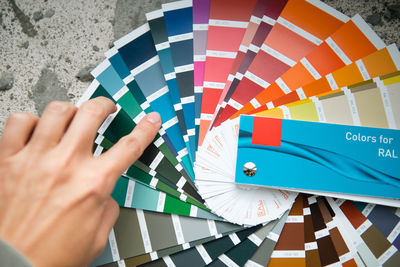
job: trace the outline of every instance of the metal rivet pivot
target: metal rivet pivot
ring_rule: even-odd
[[[256,165],[252,162],[248,162],[244,164],[243,171],[246,176],[250,177],[255,175],[257,171],[257,169]]]

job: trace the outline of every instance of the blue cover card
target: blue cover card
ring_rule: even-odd
[[[236,175],[235,179],[236,183],[257,185],[301,191],[322,191],[327,192],[400,199],[400,130],[332,124],[249,116],[241,116],[240,121]],[[249,171],[245,166],[252,166],[253,171]]]

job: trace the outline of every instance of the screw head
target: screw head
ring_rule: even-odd
[[[257,166],[252,162],[249,162],[245,163],[243,167],[243,171],[246,176],[251,177],[255,175],[257,171]]]

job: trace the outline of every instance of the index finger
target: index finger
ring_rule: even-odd
[[[130,134],[125,136],[118,141],[110,150],[96,158],[100,163],[103,168],[110,176],[115,177],[112,186],[113,187],[116,181],[124,171],[136,161],[143,153],[147,147],[154,139],[161,125],[161,119],[159,113],[153,112],[146,115],[133,130]]]

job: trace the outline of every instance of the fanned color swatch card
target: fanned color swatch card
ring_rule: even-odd
[[[109,236],[105,250],[90,266],[255,266],[398,266],[400,261],[400,131],[400,53],[395,44],[386,45],[359,14],[349,17],[319,0],[185,0],[162,4],[158,9],[145,14],[147,22],[116,41],[103,60],[91,73],[94,79],[76,105],[100,96],[112,99],[118,110],[109,116],[98,130],[93,146],[93,155],[98,156],[108,150],[124,136],[130,133],[147,113],[157,111],[161,114],[162,125],[157,135],[141,157],[121,175],[111,195],[120,206],[120,215]]]
[[[239,130],[238,151],[235,182],[239,183],[269,186],[274,188],[321,191],[378,197],[400,199],[400,153],[400,131],[398,130],[300,121],[261,117],[241,116]]]

